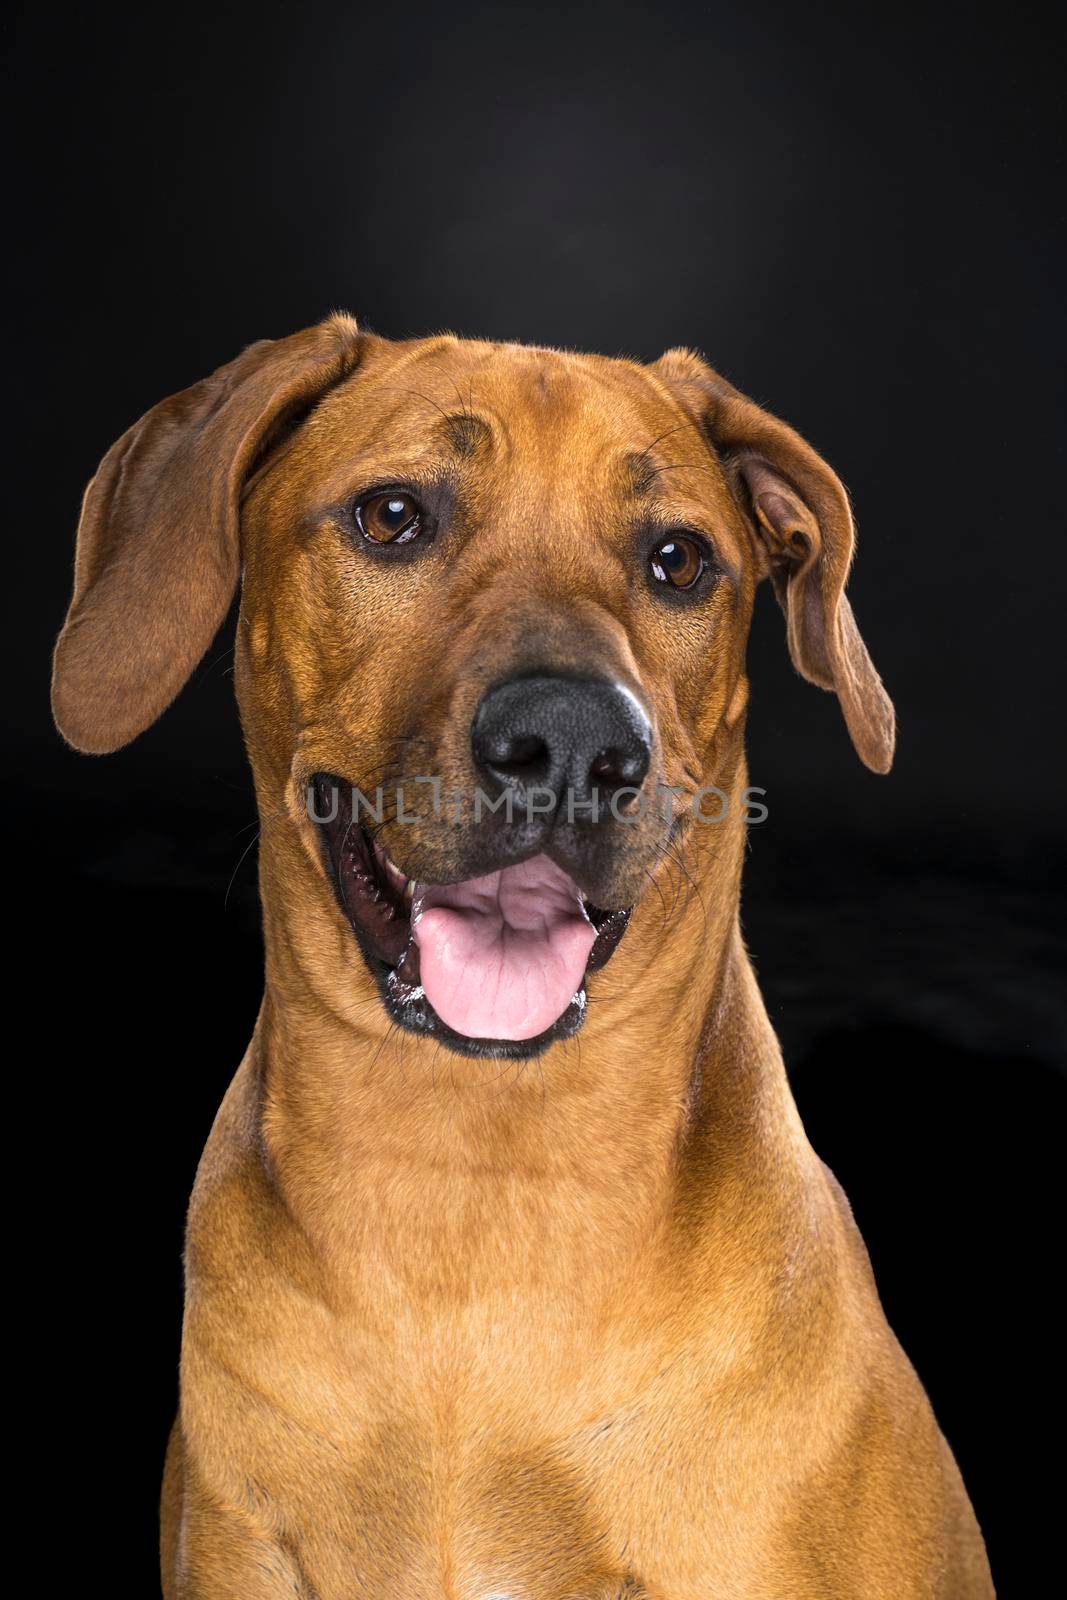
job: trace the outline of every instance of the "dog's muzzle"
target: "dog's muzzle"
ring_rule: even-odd
[[[644,710],[630,690],[609,681],[542,672],[506,680],[485,692],[472,720],[469,748],[479,796],[492,810],[466,829],[462,858],[470,875],[445,882],[426,882],[401,872],[347,804],[345,786],[328,774],[318,774],[322,823],[337,892],[391,1013],[399,1023],[470,1054],[529,1055],[578,1029],[585,1015],[587,974],[610,958],[628,923],[629,906],[600,909],[581,889],[598,882],[597,865],[617,842],[629,797],[639,795],[652,759],[652,730]]]

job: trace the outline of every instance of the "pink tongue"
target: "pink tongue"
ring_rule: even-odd
[[[449,1027],[469,1037],[514,1040],[530,1039],[549,1028],[561,1016],[579,990],[596,932],[581,910],[578,890],[570,878],[543,854],[524,863],[486,876],[447,886],[416,885],[413,897],[413,932],[419,951],[420,981],[434,1010]]]

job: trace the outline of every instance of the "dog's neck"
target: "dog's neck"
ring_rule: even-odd
[[[274,1185],[323,1260],[344,1280],[354,1260],[377,1260],[386,1278],[421,1297],[466,1295],[520,1280],[532,1294],[614,1277],[652,1243],[692,1190],[702,1207],[714,1204],[715,1191],[785,1161],[799,1131],[777,1049],[740,939],[737,911],[746,830],[740,803],[746,775],[739,759],[730,788],[729,818],[717,826],[689,825],[680,861],[651,886],[610,964],[592,980],[586,1025],[575,1038],[528,1062],[472,1061],[391,1026],[317,865],[290,818],[265,822],[261,861],[268,984],[252,1050],[260,1089],[259,1142]]]

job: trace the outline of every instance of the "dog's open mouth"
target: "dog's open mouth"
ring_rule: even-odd
[[[465,1055],[528,1056],[575,1032],[586,1015],[586,975],[609,960],[627,926],[630,910],[601,910],[586,899],[570,876],[545,853],[482,876],[442,885],[408,879],[352,815],[344,797],[352,792],[334,777],[317,775],[315,811],[338,897],[391,1015],[404,1027],[433,1036]]]

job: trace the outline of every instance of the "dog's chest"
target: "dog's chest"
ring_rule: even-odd
[[[596,1506],[594,1493],[579,1471],[544,1449],[471,1444],[460,1454],[422,1430],[396,1424],[375,1429],[351,1467],[340,1469],[336,1459],[313,1469],[307,1460],[299,1477],[278,1486],[279,1510],[301,1580],[318,1600],[509,1600],[616,1600],[637,1595],[617,1541]]]

